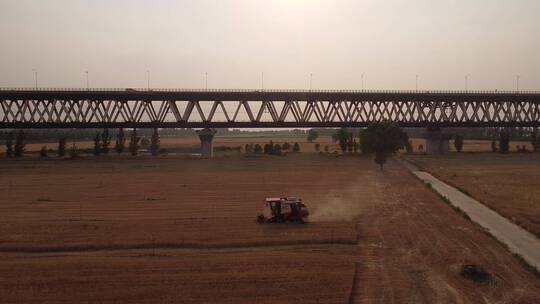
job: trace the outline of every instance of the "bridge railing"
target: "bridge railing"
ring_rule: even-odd
[[[324,89],[315,89],[311,90],[301,89],[193,89],[171,88],[94,88],[44,88],[22,87],[0,87],[0,91],[33,92],[129,92],[180,92],[213,93],[307,93],[334,93],[375,94],[540,94],[540,91],[514,90],[377,90],[373,89],[363,90],[339,89],[332,90]]]

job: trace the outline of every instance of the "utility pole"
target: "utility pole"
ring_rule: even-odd
[[[32,69],[33,73],[34,71],[35,88],[36,90],[38,87],[38,76],[37,71],[36,69]]]

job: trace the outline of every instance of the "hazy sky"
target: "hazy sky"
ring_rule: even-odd
[[[150,70],[151,87],[204,88],[204,73],[208,72],[208,88],[260,88],[262,71],[266,88],[308,88],[309,74],[313,73],[313,88],[356,89],[361,88],[361,74],[365,72],[365,89],[415,89],[415,74],[419,74],[420,89],[462,89],[465,85],[465,75],[470,74],[469,87],[476,89],[515,89],[515,75],[521,75],[520,87],[525,90],[540,90],[540,0],[265,0],[194,0],[190,1],[94,0],[81,1],[71,0],[0,0],[0,86],[34,86],[33,68],[38,71],[39,87],[86,87],[85,70],[89,71],[90,87],[146,87],[146,70]]]

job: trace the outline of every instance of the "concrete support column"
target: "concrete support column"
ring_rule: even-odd
[[[202,157],[208,158],[212,158],[213,156],[213,138],[217,130],[213,129],[206,128],[201,130],[195,131],[198,135],[201,142],[201,153]]]
[[[436,154],[445,154],[449,153],[450,149],[450,140],[453,136],[451,134],[443,133],[442,129],[436,128],[438,129],[432,129],[428,128],[427,132],[425,133],[426,147],[426,153],[435,155]]]

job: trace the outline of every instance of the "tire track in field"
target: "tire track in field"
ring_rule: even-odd
[[[181,243],[146,243],[119,245],[95,245],[73,246],[37,247],[0,247],[0,253],[60,253],[81,252],[104,251],[139,250],[146,249],[175,249],[215,251],[238,250],[273,249],[298,248],[309,246],[330,246],[334,245],[341,246],[357,246],[356,241],[338,240],[330,239],[322,240],[302,240],[280,241],[267,241],[239,243],[217,244]]]

